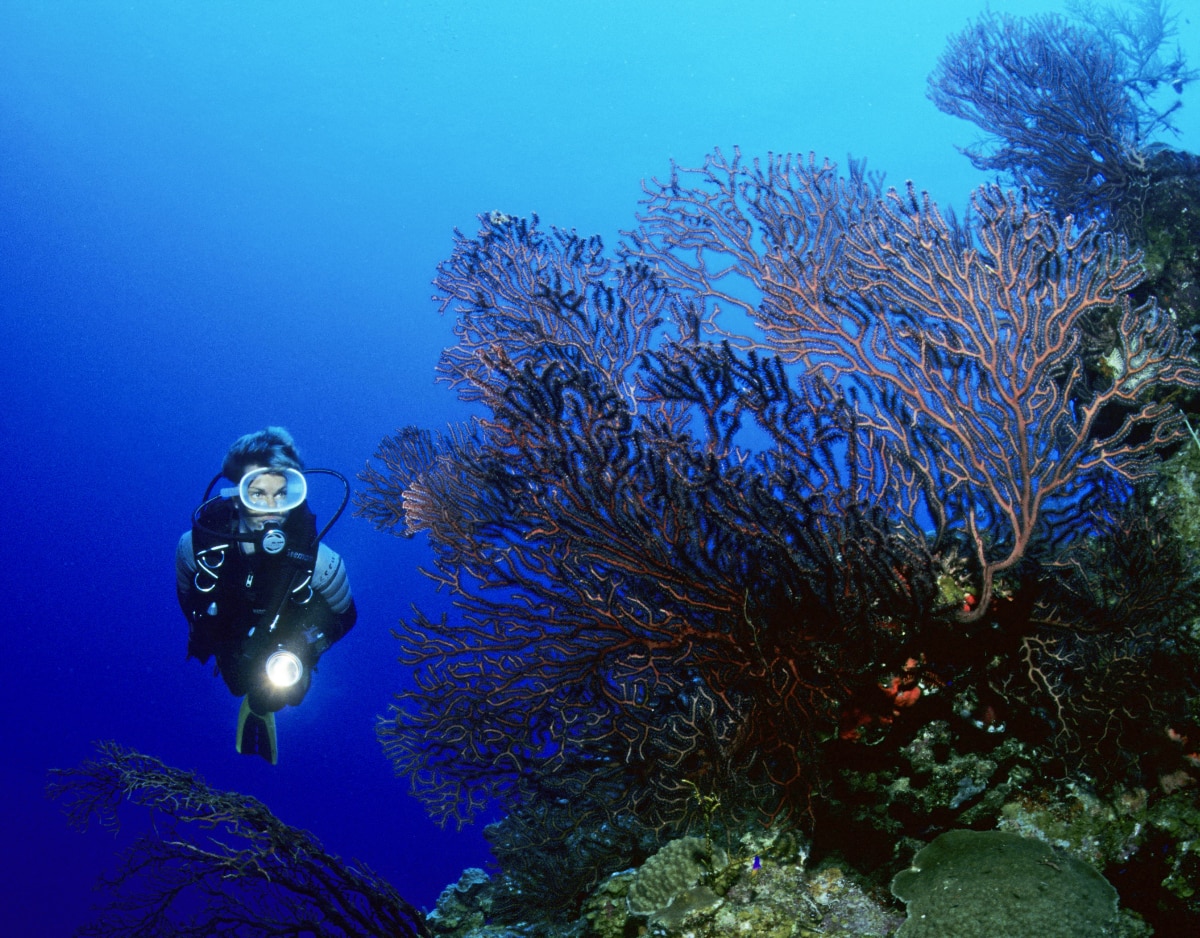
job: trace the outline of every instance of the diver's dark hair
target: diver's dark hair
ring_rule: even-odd
[[[242,436],[231,445],[224,458],[222,466],[222,475],[231,481],[238,482],[250,466],[259,466],[271,468],[289,468],[303,470],[303,464],[293,438],[286,429],[276,426],[270,426],[263,430]]]

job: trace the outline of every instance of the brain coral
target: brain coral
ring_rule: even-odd
[[[627,897],[629,910],[636,915],[652,915],[666,908],[675,898],[683,896],[699,884],[704,876],[724,863],[723,857],[714,857],[713,847],[702,837],[685,837],[670,842],[648,859],[638,871]]]
[[[1050,938],[1102,938],[1113,934],[1118,894],[1103,876],[1088,864],[1057,852],[1043,842],[1000,831],[951,830],[939,836],[915,856],[912,867],[895,875],[891,885],[892,893],[907,904],[908,917],[895,938]]]

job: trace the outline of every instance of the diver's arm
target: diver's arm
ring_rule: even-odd
[[[192,533],[189,529],[182,535],[177,545],[175,559],[177,598],[181,608],[185,615],[190,615],[190,597],[196,571],[196,565],[192,545]]]
[[[197,615],[198,601],[198,592],[195,585],[196,564],[192,543],[192,531],[187,531],[181,537],[177,545],[175,561],[177,597],[181,609],[188,621],[188,632],[187,655],[205,663],[210,659],[215,649],[213,635],[218,621],[214,619],[201,621]]]
[[[339,554],[324,543],[320,543],[313,571],[313,588],[326,602],[334,616],[334,621],[325,631],[325,637],[331,645],[345,636],[355,624],[357,613],[349,582],[345,564]]]

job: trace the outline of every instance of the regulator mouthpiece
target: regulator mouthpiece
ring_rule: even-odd
[[[273,686],[279,689],[287,689],[299,682],[303,676],[304,670],[303,663],[297,655],[285,649],[279,649],[268,657],[265,668],[267,677]]]

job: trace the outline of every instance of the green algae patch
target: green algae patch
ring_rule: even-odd
[[[1113,935],[1118,894],[1101,874],[1085,862],[1057,852],[1041,841],[999,831],[952,830],[941,835],[915,855],[912,866],[896,875],[890,887],[894,896],[907,904],[908,917],[895,938],[1064,938],[1102,938]]]

